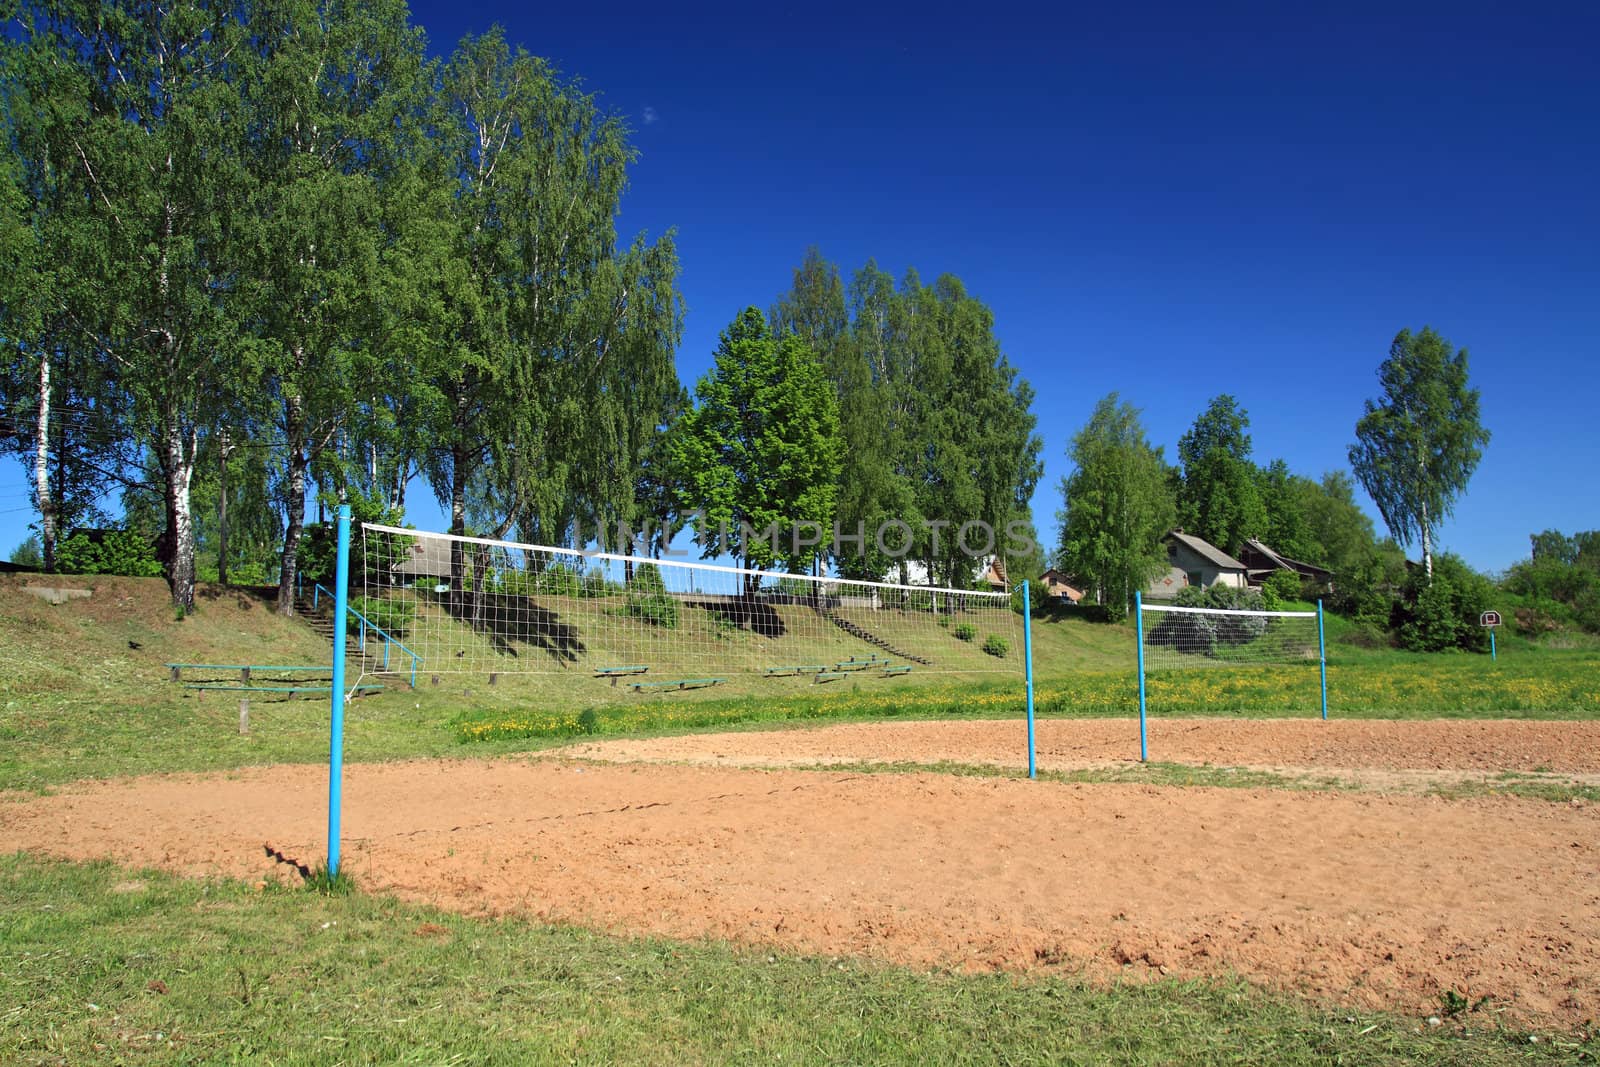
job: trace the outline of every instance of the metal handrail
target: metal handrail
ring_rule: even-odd
[[[398,648],[411,657],[412,663],[410,681],[411,687],[415,689],[417,667],[420,662],[421,657],[367,618],[355,608],[347,604],[346,611],[359,621],[358,648],[364,655],[365,651],[367,630],[371,629],[376,637],[381,637],[384,642],[382,665],[384,671],[388,670],[391,645]],[[334,593],[317,582],[313,586],[313,609],[318,610],[321,595],[326,595],[333,599]]]

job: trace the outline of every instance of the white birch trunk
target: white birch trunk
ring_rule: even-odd
[[[1430,586],[1433,575],[1432,550],[1430,527],[1430,518],[1426,504],[1424,503],[1421,510],[1421,546],[1426,580]]]
[[[170,540],[170,561],[169,580],[174,604],[188,612],[193,609],[195,597],[195,539],[190,504],[194,450],[197,443],[192,432],[189,439],[174,425],[166,429],[163,446],[165,452],[167,528]]]
[[[303,403],[299,394],[291,394],[286,399],[285,425],[289,463],[285,507],[286,524],[276,609],[281,616],[295,615],[297,554],[304,527],[306,490],[309,461],[304,439],[305,433]]]
[[[48,473],[48,460],[49,420],[51,405],[50,382],[50,361],[47,354],[41,353],[40,358],[35,467],[35,484],[41,518],[40,527],[44,570],[54,572],[57,537],[57,506],[50,487]]]

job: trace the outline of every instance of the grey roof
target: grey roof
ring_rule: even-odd
[[[439,577],[448,576],[451,572],[451,542],[445,539],[433,538],[417,538],[411,542],[405,559],[395,564],[393,570],[397,575]]]
[[[1244,572],[1247,568],[1244,564],[1203,539],[1184,533],[1180,530],[1172,530],[1168,535],[1218,567],[1223,569]]]
[[[1325,568],[1295,560],[1282,555],[1256,539],[1247,539],[1245,544],[1275,564],[1277,569],[1289,570],[1312,576],[1320,575],[1331,576],[1332,572]]]

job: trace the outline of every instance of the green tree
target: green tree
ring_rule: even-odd
[[[1391,344],[1389,357],[1378,370],[1383,397],[1365,402],[1365,413],[1356,426],[1357,441],[1348,452],[1355,477],[1372,498],[1395,540],[1404,547],[1420,542],[1426,579],[1433,576],[1433,533],[1438,524],[1452,512],[1456,498],[1463,492],[1491,435],[1480,423],[1478,390],[1468,387],[1467,350],[1451,351],[1451,344],[1428,326],[1416,335],[1403,328]]]
[[[920,560],[933,577],[950,585],[967,585],[975,579],[988,538],[983,528],[995,531],[993,553],[1005,555],[1007,524],[1029,525],[1028,502],[1042,470],[1030,387],[1007,362],[995,337],[993,313],[951,274],[925,286],[913,269],[898,284],[870,260],[845,287],[836,268],[812,248],[795,271],[793,286],[772,309],[775,328],[793,330],[812,344],[837,392],[846,449],[839,482],[840,549],[834,562],[849,577],[880,578],[906,557],[892,533],[881,548],[876,535],[889,519],[907,523],[914,533],[908,558]]]
[[[278,478],[285,521],[276,609],[282,614],[294,613],[296,562],[304,524],[308,479],[314,465],[330,471],[339,491],[345,487],[334,452],[347,464],[360,461],[348,447],[361,434],[360,416],[374,407],[370,398],[386,390],[379,319],[372,307],[382,228],[381,181],[395,166],[417,117],[424,44],[400,0],[355,4],[340,0],[271,0],[251,10],[252,39],[259,51],[242,96],[252,118],[246,162],[251,176],[240,231],[246,238],[249,283],[242,294],[254,301],[256,345],[251,346],[261,387],[248,390],[251,399],[270,398],[273,408],[259,417],[282,444]]]
[[[44,568],[44,558],[41,540],[38,533],[32,533],[14,548],[10,556],[10,562],[21,567],[37,570]]]
[[[852,324],[851,305],[837,268],[812,246],[795,272],[790,291],[780,296],[770,314],[774,332],[793,331],[814,351],[837,393],[844,447],[838,482],[836,520],[842,537],[833,561],[843,576],[861,579],[880,580],[893,561],[877,547],[876,532],[887,519],[903,517],[910,505],[910,484],[893,469],[903,426],[892,418],[891,389],[881,355],[886,344],[866,327],[863,319],[876,319],[884,301],[893,300],[893,281],[885,275],[859,276],[852,289],[857,317]],[[878,360],[868,360],[869,347]]]
[[[1137,410],[1113,393],[1099,401],[1088,423],[1074,435],[1068,454],[1075,468],[1061,483],[1063,506],[1058,516],[1062,533],[1056,563],[1062,570],[1088,583],[1099,603],[1129,611],[1134,594],[1167,569],[1168,561],[1161,539],[1174,522],[1176,507],[1161,450],[1149,444]]]
[[[751,567],[764,568],[782,562],[792,569],[804,568],[819,555],[821,542],[833,525],[842,442],[836,397],[821,365],[802,339],[791,332],[775,337],[758,308],[748,307],[722,334],[713,369],[697,383],[695,407],[684,413],[669,439],[682,510],[700,512],[699,532],[706,557],[727,550]],[[801,544],[815,536],[815,545]],[[751,575],[747,590],[757,584]]]
[[[623,124],[537,58],[509,47],[498,30],[464,39],[442,69],[426,121],[430,133],[408,190],[397,301],[428,326],[408,336],[417,346],[412,380],[417,416],[425,427],[423,468],[458,533],[466,530],[470,512],[484,532],[501,538],[518,525],[529,538],[559,541],[577,536],[570,520],[615,520],[628,514],[646,446],[680,391],[672,357],[682,327],[676,255],[671,236],[618,249],[615,226],[628,165],[634,158]],[[467,596],[464,559],[456,549],[451,580],[458,601]]]
[[[29,493],[40,515],[39,528],[45,570],[55,570],[55,545],[74,525],[102,525],[106,518],[97,503],[112,485],[135,486],[125,474],[141,469],[139,447],[130,441],[121,417],[126,398],[106,376],[111,364],[96,331],[104,308],[101,204],[90,199],[92,182],[81,153],[96,106],[83,56],[63,62],[60,51],[78,34],[70,15],[54,26],[55,9],[43,4],[20,4],[14,9],[14,32],[0,37],[3,103],[0,116],[9,152],[0,161],[0,313],[4,319],[4,347],[10,358],[0,362],[0,414],[12,431],[0,434],[0,453],[14,453],[30,468]]]
[[[1503,587],[1507,592],[1536,601],[1535,610],[1560,617],[1570,616],[1572,622],[1591,632],[1600,631],[1600,531],[1583,531],[1569,537],[1556,530],[1546,530],[1531,536],[1532,550],[1530,558],[1514,564],[1504,578]]]
[[[1394,598],[1405,581],[1404,557],[1392,541],[1378,542],[1373,522],[1355,501],[1355,486],[1349,475],[1343,471],[1327,472],[1319,483],[1303,479],[1293,482],[1300,496],[1299,509],[1306,521],[1308,554],[1300,558],[1333,571],[1333,589],[1328,602],[1329,609],[1386,627]]]
[[[1184,529],[1229,552],[1238,552],[1245,538],[1262,537],[1267,532],[1268,516],[1261,497],[1259,473],[1250,458],[1252,446],[1248,432],[1249,416],[1231,395],[1223,394],[1214,398],[1177,445],[1181,472],[1178,490],[1179,517]]]
[[[161,554],[175,604],[185,609],[194,604],[195,544],[189,497],[199,443],[221,419],[239,363],[240,306],[229,300],[240,275],[235,225],[248,176],[240,164],[246,121],[239,90],[251,61],[244,7],[233,4],[121,2],[102,5],[22,4],[4,46],[34,103],[36,165],[70,173],[77,194],[65,263],[79,281],[70,319],[97,359],[113,369],[118,436],[149,452],[159,476],[165,523]]]
[[[1309,562],[1317,550],[1311,539],[1309,524],[1303,509],[1307,489],[1316,485],[1308,480],[1290,472],[1285,462],[1279,458],[1257,472],[1258,495],[1263,505],[1264,525],[1261,533],[1255,535],[1276,551],[1291,558]]]

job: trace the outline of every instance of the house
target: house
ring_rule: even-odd
[[[944,586],[946,582],[932,578],[926,564],[916,560],[901,560],[891,565],[883,579],[886,583],[919,586]],[[973,578],[972,588],[981,590],[1006,591],[1009,587],[1004,560],[995,555],[980,560],[972,572]],[[961,587],[959,578],[953,585]]]
[[[1145,591],[1145,596],[1156,599],[1172,599],[1183,588],[1189,586],[1208,587],[1219,584],[1236,588],[1245,588],[1248,583],[1248,570],[1244,564],[1203,539],[1186,533],[1181,528],[1170,531],[1163,539],[1167,552],[1169,566],[1167,572],[1153,580]]]
[[[1048,597],[1062,603],[1078,604],[1085,594],[1083,589],[1078,588],[1068,576],[1054,568],[1049,568],[1040,576],[1039,581]]]
[[[1331,591],[1333,575],[1329,570],[1283,556],[1256,539],[1247,539],[1240,551],[1240,560],[1246,565],[1248,582],[1253,587],[1259,587],[1274,571],[1283,570],[1295,573]]]
[[[447,584],[451,578],[451,541],[441,538],[420,538],[411,539],[404,558],[392,567],[396,582],[403,584],[421,581],[426,585],[429,578]]]

